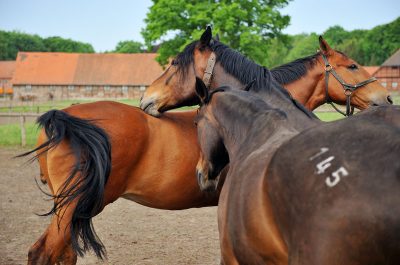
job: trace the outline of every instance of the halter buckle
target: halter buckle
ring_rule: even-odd
[[[326,65],[325,66],[325,70],[326,72],[330,72],[333,68],[332,65],[328,64]]]

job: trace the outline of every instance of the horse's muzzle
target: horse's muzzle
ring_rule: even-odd
[[[153,116],[155,117],[159,117],[161,114],[157,109],[155,102],[155,100],[151,98],[143,99],[142,97],[140,104],[140,108],[148,114]]]
[[[196,170],[196,175],[198,184],[201,190],[207,192],[214,192],[217,190],[218,180],[211,180],[205,177],[203,173],[197,169]]]

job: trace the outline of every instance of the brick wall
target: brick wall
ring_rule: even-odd
[[[56,86],[48,85],[13,85],[14,93],[13,100],[20,100],[34,98],[34,99],[43,101],[51,99],[55,100],[85,98],[97,98],[101,99],[114,98],[140,98],[144,92],[145,88],[144,86],[103,86],[93,85],[89,86],[85,85],[54,85]]]

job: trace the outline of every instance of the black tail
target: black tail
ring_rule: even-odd
[[[70,229],[71,229],[71,236],[72,246],[74,250],[78,255],[83,256],[86,251],[92,249],[99,258],[103,259],[105,255],[105,248],[95,232],[93,227],[91,218],[100,212],[103,207],[103,198],[105,186],[111,170],[111,147],[109,139],[105,131],[88,120],[77,118],[59,110],[51,110],[38,118],[38,125],[44,129],[49,140],[38,147],[31,151],[20,155],[25,156],[34,152],[39,151],[39,155],[58,145],[64,139],[68,140],[76,160],[75,164],[71,171],[70,175],[54,197],[54,206],[46,215],[56,214],[60,220],[65,212],[65,208],[69,206],[72,201],[77,200],[76,208],[73,213]]]

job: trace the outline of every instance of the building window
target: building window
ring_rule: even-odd
[[[387,87],[387,83],[385,82],[383,82],[381,83],[383,87]]]
[[[30,85],[26,85],[25,87],[25,91],[31,91],[32,90],[32,86]]]
[[[123,92],[127,92],[128,90],[128,86],[122,86],[122,90]]]
[[[398,83],[396,82],[392,82],[392,88],[397,88],[398,87]]]
[[[88,91],[92,91],[92,86],[89,85],[85,87],[85,90]]]
[[[74,91],[75,88],[74,85],[68,85],[68,90],[70,91]]]
[[[104,86],[104,91],[110,91],[111,89],[109,85],[105,85],[107,86]]]
[[[147,88],[143,85],[141,86],[140,87],[140,91],[145,91],[146,89]]]

